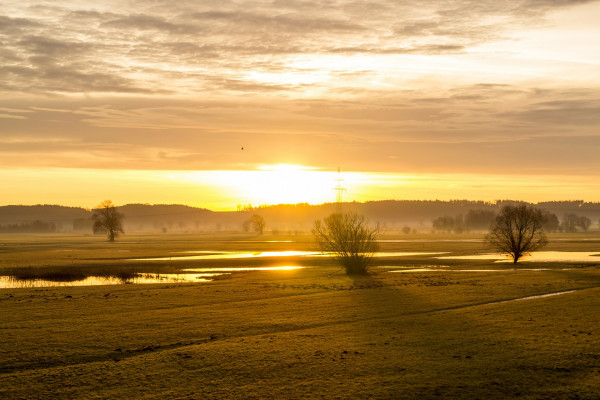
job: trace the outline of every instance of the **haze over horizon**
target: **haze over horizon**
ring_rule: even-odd
[[[533,202],[578,199],[600,202],[600,1],[576,0],[500,2],[487,1],[411,2],[382,0],[313,2],[300,0],[171,2],[163,0],[34,1],[0,2],[0,180],[4,188],[0,204],[55,204],[93,207],[108,197],[118,205],[129,203],[178,203],[218,210],[233,209],[239,204],[319,203],[336,201],[334,187],[340,183],[348,189],[343,200],[423,199],[520,200]]]

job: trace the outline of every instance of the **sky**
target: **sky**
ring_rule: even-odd
[[[344,201],[363,201],[388,199],[571,200],[600,201],[600,1],[535,0],[501,1],[306,0],[236,1],[98,0],[0,1],[0,185],[0,205],[44,203],[92,207],[109,198],[115,203],[178,203],[220,210],[235,209],[238,204],[316,203],[336,201],[335,186],[344,187]]]

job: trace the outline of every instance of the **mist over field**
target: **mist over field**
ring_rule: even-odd
[[[265,220],[267,229],[284,234],[295,232],[310,232],[316,220],[321,219],[338,210],[339,205],[334,203],[318,205],[301,204],[291,205],[278,205],[254,207],[250,206],[240,206],[240,211],[228,212],[217,212],[206,209],[179,205],[130,204],[117,207],[124,217],[123,221],[126,232],[145,232],[186,233],[220,231],[243,231],[244,222],[253,214],[261,215]],[[344,203],[341,208],[346,212],[353,212],[364,215],[372,225],[378,223],[388,229],[397,230],[407,227],[425,232],[436,228],[434,221],[445,217],[460,220],[463,230],[487,231],[492,216],[498,213],[503,206],[523,203],[507,200],[490,203],[479,201],[458,200],[454,201],[389,201],[357,203]],[[65,232],[92,233],[92,211],[81,208],[46,205],[37,206],[0,206],[0,232],[11,233],[20,233]],[[600,220],[600,203],[579,201],[545,202],[534,204],[538,208],[555,215],[560,223],[569,215],[588,218],[591,223],[590,229],[596,229]],[[477,214],[485,213],[488,219],[476,220]],[[452,231],[453,227],[446,228],[438,226],[437,230]],[[551,230],[559,230],[557,225]]]

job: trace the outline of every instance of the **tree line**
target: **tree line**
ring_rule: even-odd
[[[52,233],[57,231],[57,227],[55,223],[51,222],[45,222],[38,220],[28,223],[10,224],[4,225],[0,225],[0,233]]]
[[[465,215],[461,214],[454,216],[445,215],[432,220],[432,228],[437,231],[460,233],[468,231],[488,230],[498,214],[496,212],[488,210],[469,210]],[[590,228],[592,222],[589,218],[571,213],[565,214],[561,221],[554,213],[547,211],[540,211],[541,224],[544,231],[549,233],[560,232],[573,233],[581,230],[585,232]]]

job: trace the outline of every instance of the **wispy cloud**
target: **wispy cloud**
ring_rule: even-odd
[[[346,1],[318,2],[244,2],[243,7],[233,2],[179,2],[175,7],[172,2],[139,0],[115,5],[101,2],[87,8],[81,3],[55,2],[53,6],[37,7],[33,2],[25,1],[3,7],[7,15],[0,15],[0,40],[4,43],[2,68],[0,74],[6,84],[1,88],[6,91],[49,93],[64,92],[163,93],[200,92],[213,89],[207,76],[223,78],[223,82],[236,82],[237,91],[245,86],[236,81],[245,69],[262,70],[266,65],[283,61],[269,57],[286,57],[310,54],[373,54],[378,55],[411,54],[434,55],[467,51],[471,46],[498,39],[518,27],[536,25],[551,11],[587,1],[528,1],[517,4],[487,1],[424,2],[417,7],[411,2],[376,1],[367,3]],[[248,82],[245,88],[249,92],[263,90],[260,85],[254,87]],[[279,67],[280,71],[295,71],[284,62]],[[157,81],[171,86],[161,88]]]
[[[174,2],[163,0],[102,1],[86,3],[63,0],[42,4],[29,0],[14,2],[0,0],[0,103],[2,163],[103,168],[229,168],[273,162],[296,162],[319,166],[348,163],[367,170],[468,170],[474,168],[501,171],[507,168],[543,170],[547,162],[557,168],[589,169],[589,159],[577,156],[550,156],[555,150],[586,156],[597,143],[600,81],[596,65],[546,58],[535,48],[519,48],[520,39],[530,31],[554,30],[556,13],[599,9],[594,1],[421,1],[311,1],[307,0]],[[516,143],[519,151],[508,151]],[[239,154],[241,146],[250,150]]]

